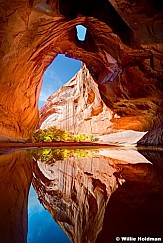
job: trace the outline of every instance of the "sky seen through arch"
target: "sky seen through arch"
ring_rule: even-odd
[[[43,82],[40,94],[39,101],[39,110],[45,103],[48,97],[58,90],[60,87],[66,83],[80,70],[81,66],[81,61],[66,57],[64,54],[58,54],[58,55],[54,60],[49,66],[45,72],[43,78]],[[84,40],[85,38],[86,33],[87,29],[83,26],[82,25],[78,25],[76,26],[77,32],[77,36],[79,40]]]

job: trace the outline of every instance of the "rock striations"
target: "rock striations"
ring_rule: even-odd
[[[48,99],[44,106],[40,110],[40,123],[41,129],[45,129],[52,126],[55,126],[61,129],[69,131],[75,134],[80,133],[84,133],[100,135],[103,134],[108,134],[111,130],[112,125],[111,120],[113,117],[113,113],[105,104],[102,100],[98,89],[98,85],[94,81],[88,70],[84,64],[81,69],[69,82],[64,85],[56,92],[51,96]]]
[[[38,124],[38,99],[41,87],[43,74],[47,67],[54,59],[58,53],[63,53],[70,57],[78,59],[84,62],[98,86],[102,99],[109,108],[114,114],[118,114],[121,118],[116,125],[116,129],[132,129],[142,131],[147,131],[155,129],[162,124],[163,119],[162,110],[162,73],[163,69],[162,62],[162,18],[161,3],[152,0],[132,1],[126,0],[118,1],[112,0],[92,1],[68,1],[52,0],[48,1],[32,0],[17,1],[13,0],[9,1],[2,0],[0,6],[0,83],[1,87],[0,106],[0,135],[3,140],[27,139],[32,130],[36,128]],[[87,27],[87,33],[85,41],[81,41],[77,40],[76,27],[79,23]]]

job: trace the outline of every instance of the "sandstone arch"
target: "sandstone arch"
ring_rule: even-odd
[[[162,72],[162,68],[161,59],[162,55],[161,14],[161,9],[158,3],[153,1],[148,1],[148,6],[146,0],[140,2],[120,1],[116,1],[112,0],[108,1],[88,1],[69,1],[68,5],[63,1],[25,1],[12,1],[8,2],[0,0],[0,12],[1,19],[0,24],[1,34],[0,38],[1,42],[0,57],[0,82],[1,86],[0,107],[0,133],[3,140],[25,139],[29,137],[30,132],[37,126],[38,120],[38,98],[41,87],[43,73],[58,53],[64,53],[68,56],[82,60],[87,66],[96,82],[98,83],[100,92],[105,103],[116,113],[120,114],[122,118],[117,125],[121,130],[128,123],[133,123],[133,129],[142,130],[149,130],[156,127],[162,123],[162,88],[161,84]],[[88,28],[86,39],[82,45],[76,40],[75,25],[82,24]],[[111,67],[115,75],[109,80],[109,71]],[[44,8],[38,8],[39,4],[44,4]],[[103,82],[105,78],[108,82]]]

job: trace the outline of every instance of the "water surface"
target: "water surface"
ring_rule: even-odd
[[[161,237],[162,233],[163,217],[163,155],[162,150],[140,150],[125,148],[70,149],[59,149],[45,148],[43,149],[34,149],[10,151],[1,151],[0,162],[0,176],[1,180],[0,193],[0,227],[1,235],[0,242],[26,242],[30,243],[37,242],[41,243],[48,242],[115,242],[115,237],[120,236],[152,236]]]

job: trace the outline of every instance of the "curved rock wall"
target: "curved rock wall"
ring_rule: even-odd
[[[22,139],[28,138],[31,131],[37,126],[38,120],[38,99],[41,87],[43,73],[58,53],[64,53],[68,56],[82,60],[86,65],[94,79],[98,83],[100,92],[103,100],[112,111],[123,117],[118,122],[116,128],[128,129],[128,126],[138,130],[150,130],[162,123],[162,87],[161,83],[162,75],[162,61],[161,8],[157,2],[144,0],[140,2],[131,3],[131,1],[116,1],[112,0],[108,1],[104,0],[100,2],[72,1],[67,5],[65,1],[54,1],[52,0],[48,2],[35,0],[33,1],[13,1],[7,2],[2,0],[0,7],[1,16],[0,27],[1,34],[0,37],[1,46],[0,53],[0,82],[1,86],[0,107],[0,131],[1,139],[6,140]],[[77,40],[75,26],[78,24],[84,24],[88,29],[86,39],[83,43]]]

